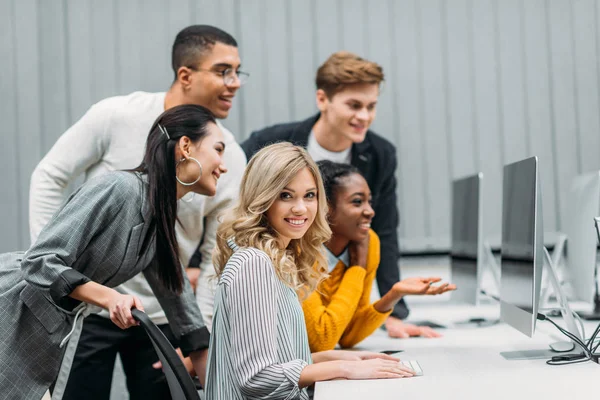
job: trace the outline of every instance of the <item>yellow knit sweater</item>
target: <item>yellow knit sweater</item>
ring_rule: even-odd
[[[338,342],[342,348],[352,347],[367,337],[380,326],[391,312],[381,313],[375,310],[370,301],[370,293],[380,260],[380,241],[375,232],[371,230],[366,269],[359,266],[351,266],[347,268],[339,261],[328,278],[321,282],[316,291],[311,294],[303,303],[303,310],[306,322],[310,348],[313,353],[333,349]]]

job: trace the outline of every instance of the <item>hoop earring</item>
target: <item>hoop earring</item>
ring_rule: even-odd
[[[198,166],[200,171],[200,173],[197,179],[190,183],[188,183],[181,181],[177,176],[177,172],[176,175],[176,179],[181,185],[188,186],[194,185],[196,183],[201,179],[203,171],[202,166],[198,160],[192,157],[188,157],[186,160],[186,158],[182,158],[176,165],[176,169],[183,161],[191,160],[195,162]]]

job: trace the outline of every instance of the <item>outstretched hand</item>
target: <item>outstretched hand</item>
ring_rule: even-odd
[[[393,290],[402,295],[436,295],[444,293],[448,291],[456,290],[456,285],[445,282],[439,285],[433,285],[433,284],[441,281],[441,277],[429,277],[425,278],[421,277],[412,277],[410,278],[406,278],[394,284],[392,291]]]

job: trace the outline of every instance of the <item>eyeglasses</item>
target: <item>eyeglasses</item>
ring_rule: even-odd
[[[244,85],[247,81],[249,77],[249,73],[233,69],[234,68],[228,68],[222,71],[218,71],[207,69],[202,69],[191,66],[187,67],[195,71],[200,71],[211,72],[217,75],[222,76],[225,86],[232,86],[235,82],[236,77],[239,82],[240,86]]]

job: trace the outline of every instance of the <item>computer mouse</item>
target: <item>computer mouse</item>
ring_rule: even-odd
[[[558,352],[567,352],[571,351],[575,349],[575,344],[571,342],[561,341],[559,342],[555,342],[550,344],[549,346],[553,351]]]

